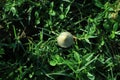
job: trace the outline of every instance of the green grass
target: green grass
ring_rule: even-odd
[[[119,0],[80,0],[22,0],[0,0],[0,80],[119,80],[120,76],[120,69],[119,71],[120,65],[120,26],[120,4]],[[65,49],[61,48],[57,45],[56,37],[63,31],[68,31],[78,38],[77,39],[74,44],[69,48]]]

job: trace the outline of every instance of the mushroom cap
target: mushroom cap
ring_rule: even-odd
[[[67,48],[71,46],[74,42],[73,35],[71,33],[67,32],[64,32],[60,33],[60,34],[57,38],[57,42],[60,47]]]

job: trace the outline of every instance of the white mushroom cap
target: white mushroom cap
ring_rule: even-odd
[[[71,33],[67,32],[64,32],[60,33],[60,34],[57,38],[57,42],[60,47],[67,48],[71,46],[74,42],[73,35]]]

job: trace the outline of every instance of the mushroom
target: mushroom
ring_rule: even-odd
[[[74,41],[74,36],[69,32],[62,32],[62,34],[61,32],[57,38],[57,42],[59,46],[63,48],[67,48],[73,45]]]

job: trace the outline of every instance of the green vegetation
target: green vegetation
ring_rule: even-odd
[[[119,80],[120,76],[120,0],[0,0],[0,80]],[[66,49],[58,47],[56,39],[59,33],[63,31],[68,31],[78,38],[76,39],[74,45]]]

